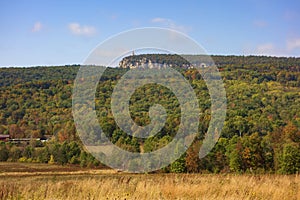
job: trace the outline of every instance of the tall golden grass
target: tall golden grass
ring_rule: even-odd
[[[289,176],[281,175],[235,175],[229,174],[225,175],[201,174],[129,174],[121,173],[111,170],[93,170],[89,171],[85,170],[83,171],[43,173],[27,172],[10,172],[10,174],[0,173],[0,199],[47,199],[51,200],[58,199],[76,200],[89,199],[185,199],[245,199],[252,200],[257,199],[292,200],[296,200],[300,199],[300,175],[294,175]]]
[[[85,199],[262,199],[295,200],[300,199],[300,181],[298,176],[286,176],[262,175],[258,176],[242,175],[211,175],[189,174],[166,174],[160,175],[156,174],[146,175],[114,174],[106,175],[85,175],[31,176],[6,177],[0,181],[0,199],[76,199],[80,200]]]

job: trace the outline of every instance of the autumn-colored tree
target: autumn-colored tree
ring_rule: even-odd
[[[192,173],[200,172],[199,171],[199,162],[200,164],[199,153],[200,147],[201,145],[199,141],[195,141],[188,149],[186,153],[186,157],[185,162],[186,160],[186,166],[187,172]]]

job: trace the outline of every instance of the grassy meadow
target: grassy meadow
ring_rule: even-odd
[[[68,199],[72,200],[93,199],[250,199],[262,199],[295,200],[300,199],[300,175],[246,175],[224,174],[217,175],[209,174],[129,174],[107,169],[85,169],[74,166],[63,166],[42,164],[16,163],[0,163],[0,199]]]

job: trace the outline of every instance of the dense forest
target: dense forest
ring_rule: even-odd
[[[221,73],[227,96],[227,116],[219,141],[211,152],[204,159],[199,159],[198,154],[201,143],[208,128],[211,115],[210,108],[211,104],[207,87],[198,71],[194,69],[179,68],[186,62],[177,56],[158,54],[129,56],[126,62],[135,62],[142,57],[146,57],[154,62],[172,64],[187,79],[198,97],[201,112],[200,123],[196,139],[183,156],[169,166],[162,170],[166,172],[203,172],[224,173],[231,172],[244,173],[278,173],[291,174],[300,172],[300,58],[271,57],[259,56],[211,56]],[[0,134],[9,134],[11,138],[33,138],[28,144],[16,144],[4,141],[0,143],[0,161],[37,162],[67,164],[79,164],[83,166],[98,166],[100,163],[85,151],[77,134],[72,115],[72,89],[79,66],[75,65],[65,66],[18,68],[0,68]],[[129,136],[117,126],[111,111],[110,105],[112,92],[119,80],[129,68],[107,68],[97,87],[95,103],[99,122],[103,130],[113,143],[124,149],[134,152],[149,152],[162,147],[172,140],[180,123],[180,106],[173,92],[167,88],[154,84],[145,85],[137,89],[130,99],[130,110],[132,118],[136,123],[143,126],[149,124],[149,108],[154,104],[161,104],[166,110],[168,114],[165,125],[159,133],[152,137],[144,139]],[[46,142],[40,142],[34,138],[52,138]],[[196,61],[198,56],[189,56]]]

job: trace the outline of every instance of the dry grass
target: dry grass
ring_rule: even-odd
[[[68,199],[72,200],[93,199],[250,199],[262,199],[295,200],[300,199],[300,176],[260,175],[212,175],[190,174],[130,174],[118,173],[112,170],[101,170],[95,171],[80,170],[70,172],[62,171],[44,174],[33,174],[36,172],[14,172],[14,174],[8,174],[0,173],[0,199]],[[30,177],[28,174],[33,173]]]

